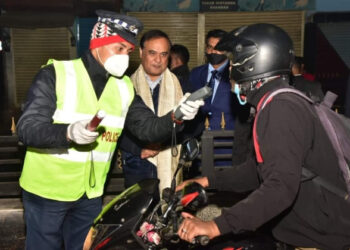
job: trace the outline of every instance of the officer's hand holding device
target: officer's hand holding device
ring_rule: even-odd
[[[212,92],[212,88],[206,86],[200,89],[199,89],[193,93],[192,94],[188,93],[185,94],[180,101],[178,106],[174,109],[175,111],[174,116],[176,120],[192,120],[198,112],[199,108],[199,107],[204,105],[204,103],[203,99],[207,98],[207,97],[211,96]]]
[[[99,134],[99,133],[94,131],[90,131],[87,129],[88,125],[90,122],[90,120],[81,120],[73,123],[68,126],[67,131],[67,138],[72,141],[78,144],[89,144],[95,141]]]

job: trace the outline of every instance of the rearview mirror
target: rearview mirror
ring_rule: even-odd
[[[186,161],[192,161],[198,156],[199,152],[199,144],[198,140],[194,138],[191,138],[187,140],[182,144],[182,159],[184,159]]]

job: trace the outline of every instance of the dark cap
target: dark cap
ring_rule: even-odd
[[[91,35],[90,48],[94,48],[115,42],[119,42],[123,39],[135,45],[137,44],[136,35],[142,31],[143,25],[141,21],[134,17],[129,16],[110,11],[102,10],[97,10],[96,13],[98,15],[98,19],[96,24]],[[119,41],[118,38],[123,38]]]

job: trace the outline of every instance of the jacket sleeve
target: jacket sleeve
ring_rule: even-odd
[[[239,110],[238,114],[235,118],[234,138],[233,142],[232,151],[232,164],[235,166],[243,163],[252,155],[253,147],[252,137],[253,119],[253,112],[251,112],[251,105],[247,104],[237,109]]]
[[[147,107],[140,96],[136,95],[129,108],[125,123],[125,128],[136,138],[144,143],[160,143],[164,142],[170,138],[174,127],[176,132],[183,130],[183,125],[177,125],[173,121],[171,115],[172,111],[161,117],[157,117],[152,110]]]
[[[247,197],[230,208],[223,210],[222,215],[215,219],[220,231],[222,234],[230,232],[237,233],[255,230],[266,222],[275,217],[291,206],[297,195],[299,189],[303,159],[312,142],[313,129],[310,115],[305,114],[300,107],[297,109],[293,103],[283,100],[278,100],[276,96],[276,103],[272,102],[262,111],[257,124],[257,131],[260,148],[264,161],[258,168],[262,182],[259,187],[255,190]]]
[[[215,171],[215,175],[208,177],[209,181],[210,188],[216,189],[220,191],[231,191],[239,193],[251,191],[259,187],[259,180],[256,163],[254,159],[249,159],[242,164],[233,166],[229,168],[223,168]]]
[[[67,124],[53,124],[53,115],[56,109],[55,76],[54,66],[50,65],[41,69],[35,77],[29,90],[23,113],[20,118],[17,125],[17,132],[20,140],[24,145],[39,148],[69,148],[69,143],[66,138]]]
[[[142,147],[142,146],[138,140],[127,130],[125,132],[124,130],[118,141],[118,145],[121,150],[126,151],[133,154],[134,155],[139,156],[141,155]]]

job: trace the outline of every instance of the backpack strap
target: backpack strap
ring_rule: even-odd
[[[334,93],[330,91],[327,91],[327,92],[322,102],[322,104],[323,104],[329,108],[330,109],[331,109],[334,103],[338,96]]]
[[[345,183],[347,187],[348,192],[345,192],[323,178],[319,176],[310,170],[302,166],[302,182],[309,180],[311,180],[318,185],[322,186],[331,192],[341,197],[346,201],[350,201],[349,195],[350,191],[350,171],[347,163],[336,132],[334,127],[322,107],[317,107],[315,109],[324,128],[329,137],[337,155],[339,165],[345,179]],[[263,158],[260,151],[260,146],[259,146],[256,126],[260,112],[272,99],[275,96],[281,93],[292,93],[296,94],[306,100],[312,104],[316,104],[313,100],[301,92],[297,90],[289,88],[283,88],[267,93],[261,98],[258,104],[257,109],[257,113],[254,121],[253,132],[253,139],[257,162],[262,165],[263,161]],[[331,92],[327,92],[325,98],[320,106],[322,105],[328,108],[332,107],[337,95]]]
[[[348,193],[346,191],[342,190],[331,183],[325,179],[319,176],[310,170],[304,167],[302,167],[302,178],[301,182],[303,182],[311,180],[316,184],[319,186],[321,186],[334,194],[342,198],[346,201],[350,201],[350,197]]]
[[[293,93],[303,98],[312,104],[314,103],[314,101],[303,93],[295,89],[289,88],[282,88],[271,92],[267,92],[260,100],[257,106],[257,113],[254,121],[253,130],[253,139],[256,156],[257,161],[260,165],[261,164],[263,163],[263,159],[260,151],[260,147],[258,142],[258,138],[256,126],[260,112],[273,98],[275,96],[282,93]]]
[[[264,163],[263,162],[263,159],[260,151],[260,147],[258,141],[257,131],[256,126],[258,118],[260,113],[261,107],[265,102],[265,100],[269,97],[269,93],[266,93],[261,99],[258,104],[257,107],[256,115],[254,120],[253,129],[253,138],[255,153],[257,162],[260,164]]]
[[[336,153],[338,161],[339,167],[343,175],[347,190],[350,194],[350,170],[348,164],[346,160],[345,155],[347,152],[346,150],[350,150],[349,148],[344,147],[344,145],[350,146],[347,144],[342,144],[340,140],[344,139],[342,138],[338,138],[338,134],[346,136],[343,134],[349,131],[337,131],[342,129],[342,127],[336,125],[336,121],[332,121],[326,113],[327,111],[322,107],[323,103],[322,103],[319,108],[315,109],[327,134],[329,138]]]

